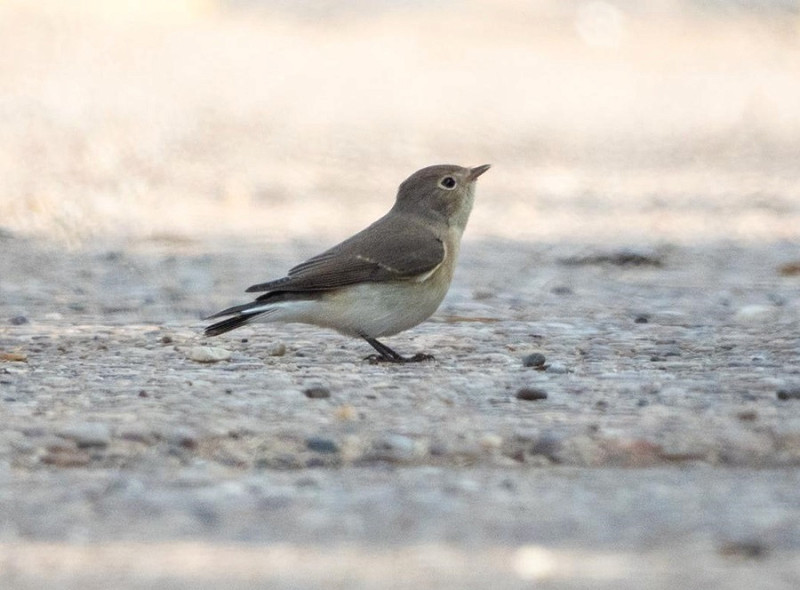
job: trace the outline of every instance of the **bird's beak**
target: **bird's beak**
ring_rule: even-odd
[[[489,164],[484,164],[486,165],[481,165],[470,169],[468,176],[468,181],[473,181],[488,170],[489,170],[490,166]]]

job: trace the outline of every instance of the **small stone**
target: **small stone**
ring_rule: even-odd
[[[650,317],[645,314],[641,314],[637,316],[636,316],[634,320],[635,323],[640,324],[645,324],[649,322],[649,318]]]
[[[558,374],[565,374],[569,372],[569,370],[564,364],[557,362],[553,362],[548,365],[545,370],[549,373]]]
[[[543,456],[553,462],[559,462],[558,454],[561,450],[563,445],[562,439],[553,434],[548,433],[544,433],[534,441],[530,448],[530,454]]]
[[[187,449],[193,449],[197,447],[198,443],[198,434],[189,428],[179,427],[176,428],[166,430],[161,433],[163,439],[175,446]]]
[[[795,387],[790,387],[782,388],[777,391],[777,398],[784,401],[787,400],[800,400],[800,386]]]
[[[64,428],[57,433],[60,437],[72,440],[79,448],[98,447],[105,447],[110,443],[111,437],[110,429],[104,423],[88,422],[87,423],[77,424]]]
[[[757,559],[765,557],[768,548],[761,542],[757,540],[742,540],[728,542],[719,547],[719,552],[722,556],[744,559]]]
[[[49,452],[75,451],[77,448],[75,441],[57,436],[48,436],[38,442],[40,446]]]
[[[196,346],[189,349],[188,358],[191,360],[202,363],[211,363],[218,362],[230,359],[232,355],[231,351],[220,347],[202,346]]]
[[[745,324],[759,324],[763,322],[769,322],[775,320],[778,316],[780,311],[776,306],[754,304],[744,306],[738,309],[734,315],[734,318],[737,322]]]
[[[12,352],[0,352],[0,360],[4,361],[19,362],[27,362],[28,358],[24,353]]]
[[[24,316],[21,315],[10,318],[9,323],[12,325],[16,326],[23,325],[29,323],[29,320]]]
[[[152,444],[155,440],[155,436],[152,429],[142,424],[130,424],[123,427],[117,432],[117,436],[121,439],[134,442],[146,444]]]
[[[800,261],[795,261],[793,262],[789,262],[780,266],[778,270],[779,274],[783,276],[796,276],[800,275]]]
[[[78,450],[60,450],[47,453],[41,457],[41,462],[50,465],[58,467],[82,467],[88,465],[91,459],[89,455],[86,451]]]
[[[479,443],[481,447],[487,450],[494,450],[499,449],[502,445],[503,439],[500,435],[493,433],[486,433],[480,438]]]
[[[371,456],[376,459],[398,462],[408,461],[414,458],[416,445],[414,440],[406,436],[395,434],[390,434],[382,437],[373,444]]]
[[[41,426],[36,425],[34,426],[26,426],[21,428],[20,431],[22,434],[28,437],[39,437],[43,436],[47,434],[47,430]]]
[[[306,441],[306,446],[309,450],[320,453],[335,453],[339,452],[339,446],[331,439],[323,437],[314,437],[309,437]]]
[[[538,353],[531,353],[522,358],[523,366],[528,367],[540,368],[544,366],[546,361],[545,355]]]
[[[287,350],[285,344],[281,343],[277,343],[270,348],[268,352],[269,356],[280,357],[285,355]]]
[[[173,340],[172,336],[166,334],[161,337],[160,342],[163,344],[170,344],[174,341]]]
[[[525,387],[518,390],[515,395],[516,398],[521,400],[528,401],[535,401],[547,399],[548,395],[545,391],[537,388]]]
[[[334,412],[334,416],[339,420],[344,421],[348,421],[353,420],[357,418],[357,413],[355,409],[352,405],[345,404],[337,408]]]
[[[320,385],[314,385],[316,386],[311,386],[305,389],[303,392],[306,397],[312,399],[324,399],[330,397],[330,391],[327,387]]]

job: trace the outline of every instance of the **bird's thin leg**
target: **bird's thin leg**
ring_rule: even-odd
[[[380,355],[369,355],[366,360],[368,360],[372,363],[385,362],[400,363],[417,362],[430,360],[434,360],[434,356],[420,353],[410,357],[404,357],[386,345],[373,338],[362,336]]]

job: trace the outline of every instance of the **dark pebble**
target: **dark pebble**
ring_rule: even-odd
[[[634,322],[638,324],[644,324],[649,322],[649,317],[646,315],[640,315],[635,318]]]
[[[306,445],[309,450],[320,453],[337,453],[339,449],[338,445],[333,440],[322,437],[309,437],[306,441]]]
[[[19,315],[21,316],[16,316],[11,318],[9,321],[10,324],[16,326],[23,325],[29,323],[29,321],[26,316]]]
[[[168,335],[163,335],[161,339],[161,343],[164,344],[170,344],[174,341],[173,340],[172,336]]]
[[[554,435],[548,434],[543,434],[530,446],[530,453],[533,455],[540,455],[545,457],[554,462],[558,462],[558,458],[557,455],[562,448],[562,440]]]
[[[546,363],[546,358],[543,354],[539,353],[531,353],[522,358],[523,366],[528,367],[541,367]]]
[[[330,391],[327,387],[321,386],[313,386],[305,389],[303,393],[307,398],[314,399],[322,399],[330,397]]]
[[[743,541],[734,541],[723,544],[719,549],[719,553],[724,556],[729,557],[752,559],[756,559],[763,558],[767,552],[767,547],[759,541],[755,540],[747,540]]]
[[[548,395],[545,391],[535,388],[522,388],[517,391],[515,397],[518,399],[528,401],[535,401],[547,399]]]
[[[800,386],[796,387],[782,388],[777,391],[777,398],[780,400],[800,400]]]
[[[214,527],[218,526],[220,519],[219,513],[213,506],[206,503],[199,502],[193,506],[191,511],[194,517],[202,524],[208,527]]]
[[[588,255],[584,256],[575,256],[561,259],[559,262],[565,265],[572,266],[601,265],[605,264],[623,267],[635,267],[648,266],[660,268],[665,265],[664,257],[657,253],[641,252],[625,249],[622,250]]]

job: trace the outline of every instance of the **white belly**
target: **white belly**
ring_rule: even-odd
[[[440,268],[423,282],[405,281],[374,283],[367,283],[346,287],[322,294],[318,300],[288,301],[275,304],[274,309],[255,320],[271,322],[299,322],[330,328],[348,336],[364,336],[374,338],[393,335],[413,327],[430,317],[440,305],[448,290],[452,273]]]

